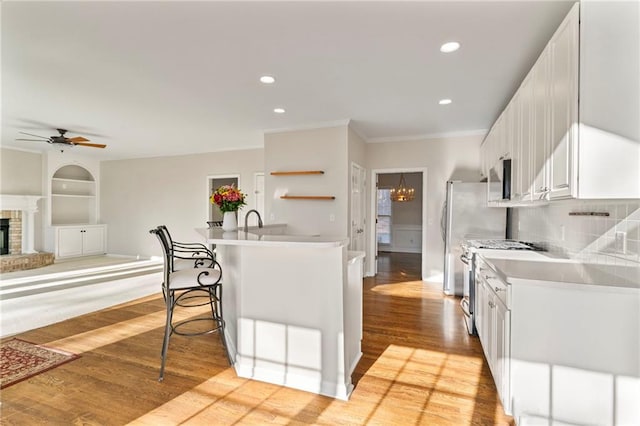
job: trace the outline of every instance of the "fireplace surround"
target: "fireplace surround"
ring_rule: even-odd
[[[39,253],[34,249],[35,243],[35,215],[38,211],[37,202],[42,196],[22,195],[10,195],[0,194],[0,219],[4,219],[8,229],[3,234],[3,242],[6,235],[6,244],[2,246],[6,248],[0,256],[0,272],[4,273],[21,270],[31,269],[49,265],[54,261],[53,253]]]

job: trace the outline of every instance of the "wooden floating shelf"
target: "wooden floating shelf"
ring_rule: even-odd
[[[336,196],[299,196],[285,195],[280,197],[282,199],[288,199],[307,200],[334,200]]]
[[[309,175],[324,174],[324,171],[320,170],[313,170],[309,171],[276,171],[269,173],[274,176],[296,175]]]

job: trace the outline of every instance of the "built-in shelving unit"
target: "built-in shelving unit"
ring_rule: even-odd
[[[318,170],[311,170],[309,171],[275,171],[271,172],[272,177],[273,176],[278,176],[297,175],[317,175],[324,174],[324,171]]]
[[[288,195],[284,195],[280,197],[281,199],[300,200],[333,200],[337,197],[333,196],[300,196]]]
[[[75,165],[67,165],[58,169],[53,175],[51,179],[51,225],[86,224],[95,223],[96,217],[96,183],[94,178],[90,172],[81,166]]]

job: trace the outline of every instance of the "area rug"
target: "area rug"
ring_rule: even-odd
[[[4,388],[71,361],[80,357],[79,355],[52,348],[39,345],[15,338],[1,343],[0,350],[0,389]]]

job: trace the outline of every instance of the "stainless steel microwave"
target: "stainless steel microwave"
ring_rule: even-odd
[[[500,159],[490,171],[489,200],[501,200],[503,201],[511,199],[511,159]]]

